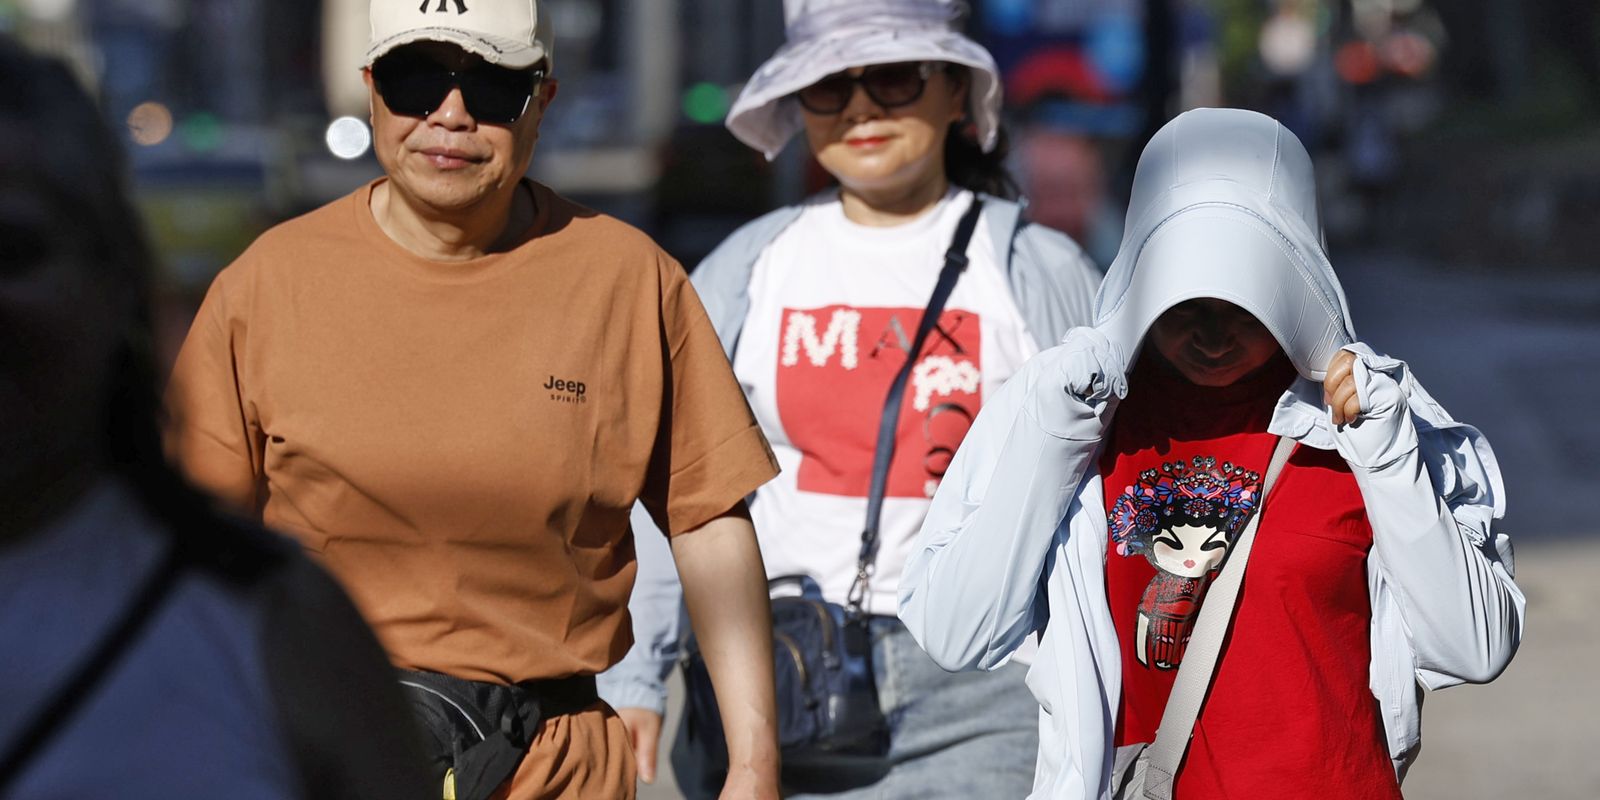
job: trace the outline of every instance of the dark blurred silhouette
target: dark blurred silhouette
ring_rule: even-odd
[[[175,475],[163,458],[147,289],[153,263],[123,183],[121,150],[87,95],[63,65],[0,39],[0,374],[0,654],[0,795],[70,797],[394,798],[427,796],[417,744],[381,650],[342,591],[291,544],[254,526],[222,516]]]

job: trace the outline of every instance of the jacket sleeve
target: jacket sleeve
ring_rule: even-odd
[[[691,280],[730,360],[733,356],[749,305],[748,287],[756,263],[768,245],[802,213],[800,205],[779,208],[743,225],[724,240],[694,268],[691,274]]]
[[[1103,275],[1083,250],[1071,238],[1060,232],[1035,223],[1022,222],[1012,242],[1010,277],[1011,289],[1041,350],[1057,344],[1072,327],[1090,325],[1094,323],[1093,304]]]
[[[649,709],[665,716],[667,691],[665,683],[678,656],[682,594],[668,540],[656,527],[640,506],[636,505],[631,519],[639,568],[629,606],[635,642],[623,660],[596,677],[600,696],[614,708],[632,707]]]
[[[1377,355],[1361,344],[1345,348],[1356,354],[1355,379],[1364,412],[1362,424],[1335,429],[1335,444],[1352,467],[1372,524],[1378,577],[1395,596],[1415,659],[1417,679],[1430,690],[1464,682],[1484,683],[1497,677],[1509,663],[1521,639],[1526,601],[1513,579],[1509,539],[1495,529],[1504,507],[1503,492],[1491,449],[1474,428],[1453,422],[1414,381],[1403,362]]]
[[[1048,554],[1080,483],[1090,474],[1111,407],[1126,391],[1121,360],[1095,330],[1075,328],[1062,344],[1030,360],[981,410],[935,495],[901,579],[900,617],[919,644],[945,669],[997,668],[1044,620],[1045,610],[1036,604]]]

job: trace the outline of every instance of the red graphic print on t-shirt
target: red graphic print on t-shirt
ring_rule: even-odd
[[[814,309],[784,309],[780,333],[776,386],[778,411],[789,440],[802,455],[796,486],[801,491],[859,497],[867,495],[876,443],[887,391],[904,362],[924,309],[829,306]],[[980,316],[966,310],[948,309],[941,314],[939,324],[929,334],[905,387],[885,496],[930,498],[981,405]]]
[[[1162,462],[1159,467],[1141,470],[1135,482],[1112,500],[1108,518],[1108,533],[1119,555],[1143,555],[1155,569],[1138,606],[1134,652],[1140,664],[1162,670],[1176,670],[1181,662],[1207,590],[1259,502],[1260,474],[1208,455],[1196,455],[1191,458]]]

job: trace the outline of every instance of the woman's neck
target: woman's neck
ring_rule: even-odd
[[[888,227],[903,224],[921,216],[939,203],[949,190],[950,184],[941,169],[919,180],[899,186],[865,188],[842,185],[840,195],[845,217],[852,222],[869,227]]]

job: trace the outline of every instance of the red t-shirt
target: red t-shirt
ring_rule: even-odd
[[[1317,797],[1400,798],[1374,699],[1368,687],[1371,613],[1365,565],[1372,538],[1358,486],[1337,453],[1299,446],[1278,480],[1251,554],[1240,603],[1175,788],[1176,798]],[[1105,487],[1110,535],[1106,565],[1108,598],[1122,648],[1123,688],[1116,726],[1116,745],[1153,741],[1197,614],[1224,556],[1259,501],[1260,483],[1277,438],[1265,431],[1278,399],[1295,374],[1284,356],[1228,388],[1191,385],[1152,353],[1141,359],[1112,426],[1100,467]]]

